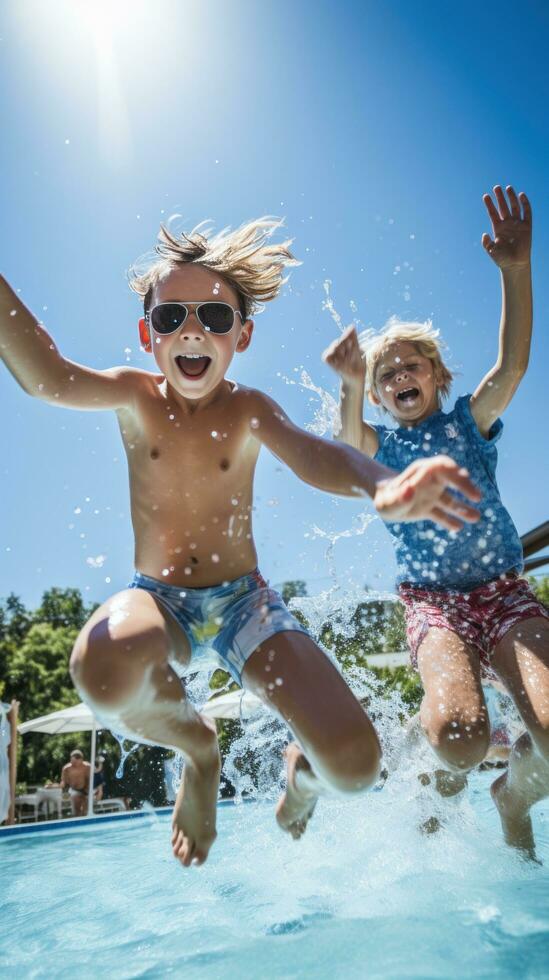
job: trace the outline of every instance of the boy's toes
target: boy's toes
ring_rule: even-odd
[[[305,831],[306,824],[301,820],[296,820],[289,828],[291,836],[295,840],[299,840]]]
[[[175,837],[173,844],[173,852],[175,857],[185,866],[189,866],[190,862],[190,856],[191,850],[190,843],[181,830],[180,830]]]

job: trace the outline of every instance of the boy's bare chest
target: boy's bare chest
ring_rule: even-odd
[[[132,478],[142,485],[159,486],[165,494],[184,484],[199,490],[200,486],[209,486],[214,482],[229,487],[235,483],[240,483],[245,473],[251,471],[257,457],[257,447],[241,414],[226,406],[217,410],[206,410],[189,416],[168,403],[148,407],[140,416],[122,420],[120,424]]]

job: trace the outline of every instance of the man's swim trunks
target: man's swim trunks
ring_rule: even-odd
[[[488,583],[466,593],[429,590],[406,584],[399,586],[399,595],[405,607],[407,639],[411,655],[412,666],[417,669],[417,652],[430,628],[435,627],[452,631],[477,650],[483,674],[488,677],[495,677],[491,662],[491,654],[508,631],[523,620],[539,617],[549,618],[549,610],[536,598],[526,579],[511,575]]]
[[[188,638],[191,650],[191,659],[183,673],[220,667],[228,671],[240,686],[242,673],[246,662],[259,645],[278,633],[287,631],[308,632],[290,612],[277,592],[269,587],[257,570],[236,580],[207,588],[186,588],[170,585],[137,572],[129,587],[143,589],[153,594],[171,614]],[[172,665],[177,674],[182,675],[181,663],[173,661]]]

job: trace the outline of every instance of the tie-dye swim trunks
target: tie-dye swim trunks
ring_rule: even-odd
[[[516,575],[509,575],[482,585],[468,593],[434,591],[406,584],[399,586],[399,596],[405,607],[406,628],[412,666],[417,670],[417,652],[429,629],[435,627],[452,631],[478,651],[483,675],[490,678],[495,676],[490,660],[494,648],[511,628],[524,620],[539,617],[549,618],[549,610],[536,598],[527,580]]]
[[[234,581],[207,588],[185,588],[169,585],[137,571],[129,587],[143,589],[153,594],[171,614],[188,638],[191,650],[191,659],[183,672],[187,673],[220,667],[228,671],[238,684],[242,685],[241,676],[246,662],[259,645],[278,633],[287,631],[308,632],[291,613],[278,593],[269,587],[259,572],[255,571]],[[181,664],[175,661],[171,664],[178,675],[182,674]]]

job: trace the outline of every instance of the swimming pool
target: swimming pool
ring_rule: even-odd
[[[67,829],[0,839],[0,860],[2,869],[0,965],[4,975],[29,978],[147,977],[224,978],[268,978],[483,977],[547,977],[549,970],[549,875],[546,868],[525,864],[502,844],[498,822],[487,792],[493,773],[474,774],[465,798],[445,805],[445,825],[440,833],[426,837],[417,828],[433,801],[418,794],[411,780],[350,801],[322,801],[302,842],[287,840],[274,823],[271,804],[222,805],[219,811],[219,838],[205,867],[183,871],[170,856],[169,814]],[[549,862],[549,812],[541,806],[533,813],[540,857]]]

